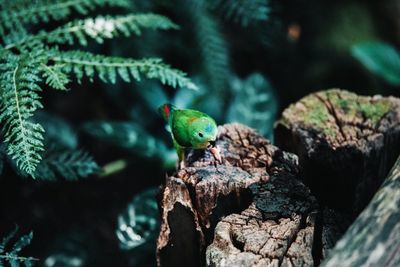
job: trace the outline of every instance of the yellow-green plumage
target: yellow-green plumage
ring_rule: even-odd
[[[167,121],[171,129],[171,132],[175,147],[178,153],[179,161],[182,161],[184,157],[184,148],[190,148],[201,149],[214,147],[217,135],[217,125],[213,118],[212,118],[206,114],[196,110],[188,109],[179,109],[169,104],[164,104],[158,109]]]

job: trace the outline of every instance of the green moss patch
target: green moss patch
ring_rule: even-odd
[[[338,117],[342,124],[346,124],[350,122],[364,122],[375,125],[385,114],[391,110],[392,104],[387,98],[374,98],[363,96],[359,96],[353,93],[343,90],[333,89],[317,93],[318,97],[314,94],[305,97],[296,104],[292,105],[284,111],[282,120],[279,122],[289,129],[291,124],[296,123],[301,124],[308,128],[312,128],[325,134],[326,136],[335,138],[339,131],[335,116]],[[336,114],[331,114],[326,105],[320,98],[326,99],[327,103],[329,103],[336,109]]]

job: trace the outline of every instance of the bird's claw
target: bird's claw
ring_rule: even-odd
[[[177,169],[180,170],[187,168],[186,167],[185,160],[182,160],[178,162],[178,164]]]

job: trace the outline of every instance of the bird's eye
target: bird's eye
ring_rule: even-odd
[[[200,132],[198,133],[199,137],[203,137],[203,134]]]

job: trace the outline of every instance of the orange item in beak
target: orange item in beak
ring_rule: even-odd
[[[214,146],[216,147],[213,147],[209,149],[210,151],[213,155],[216,160],[220,163],[222,163],[222,158],[221,158],[218,146]]]

